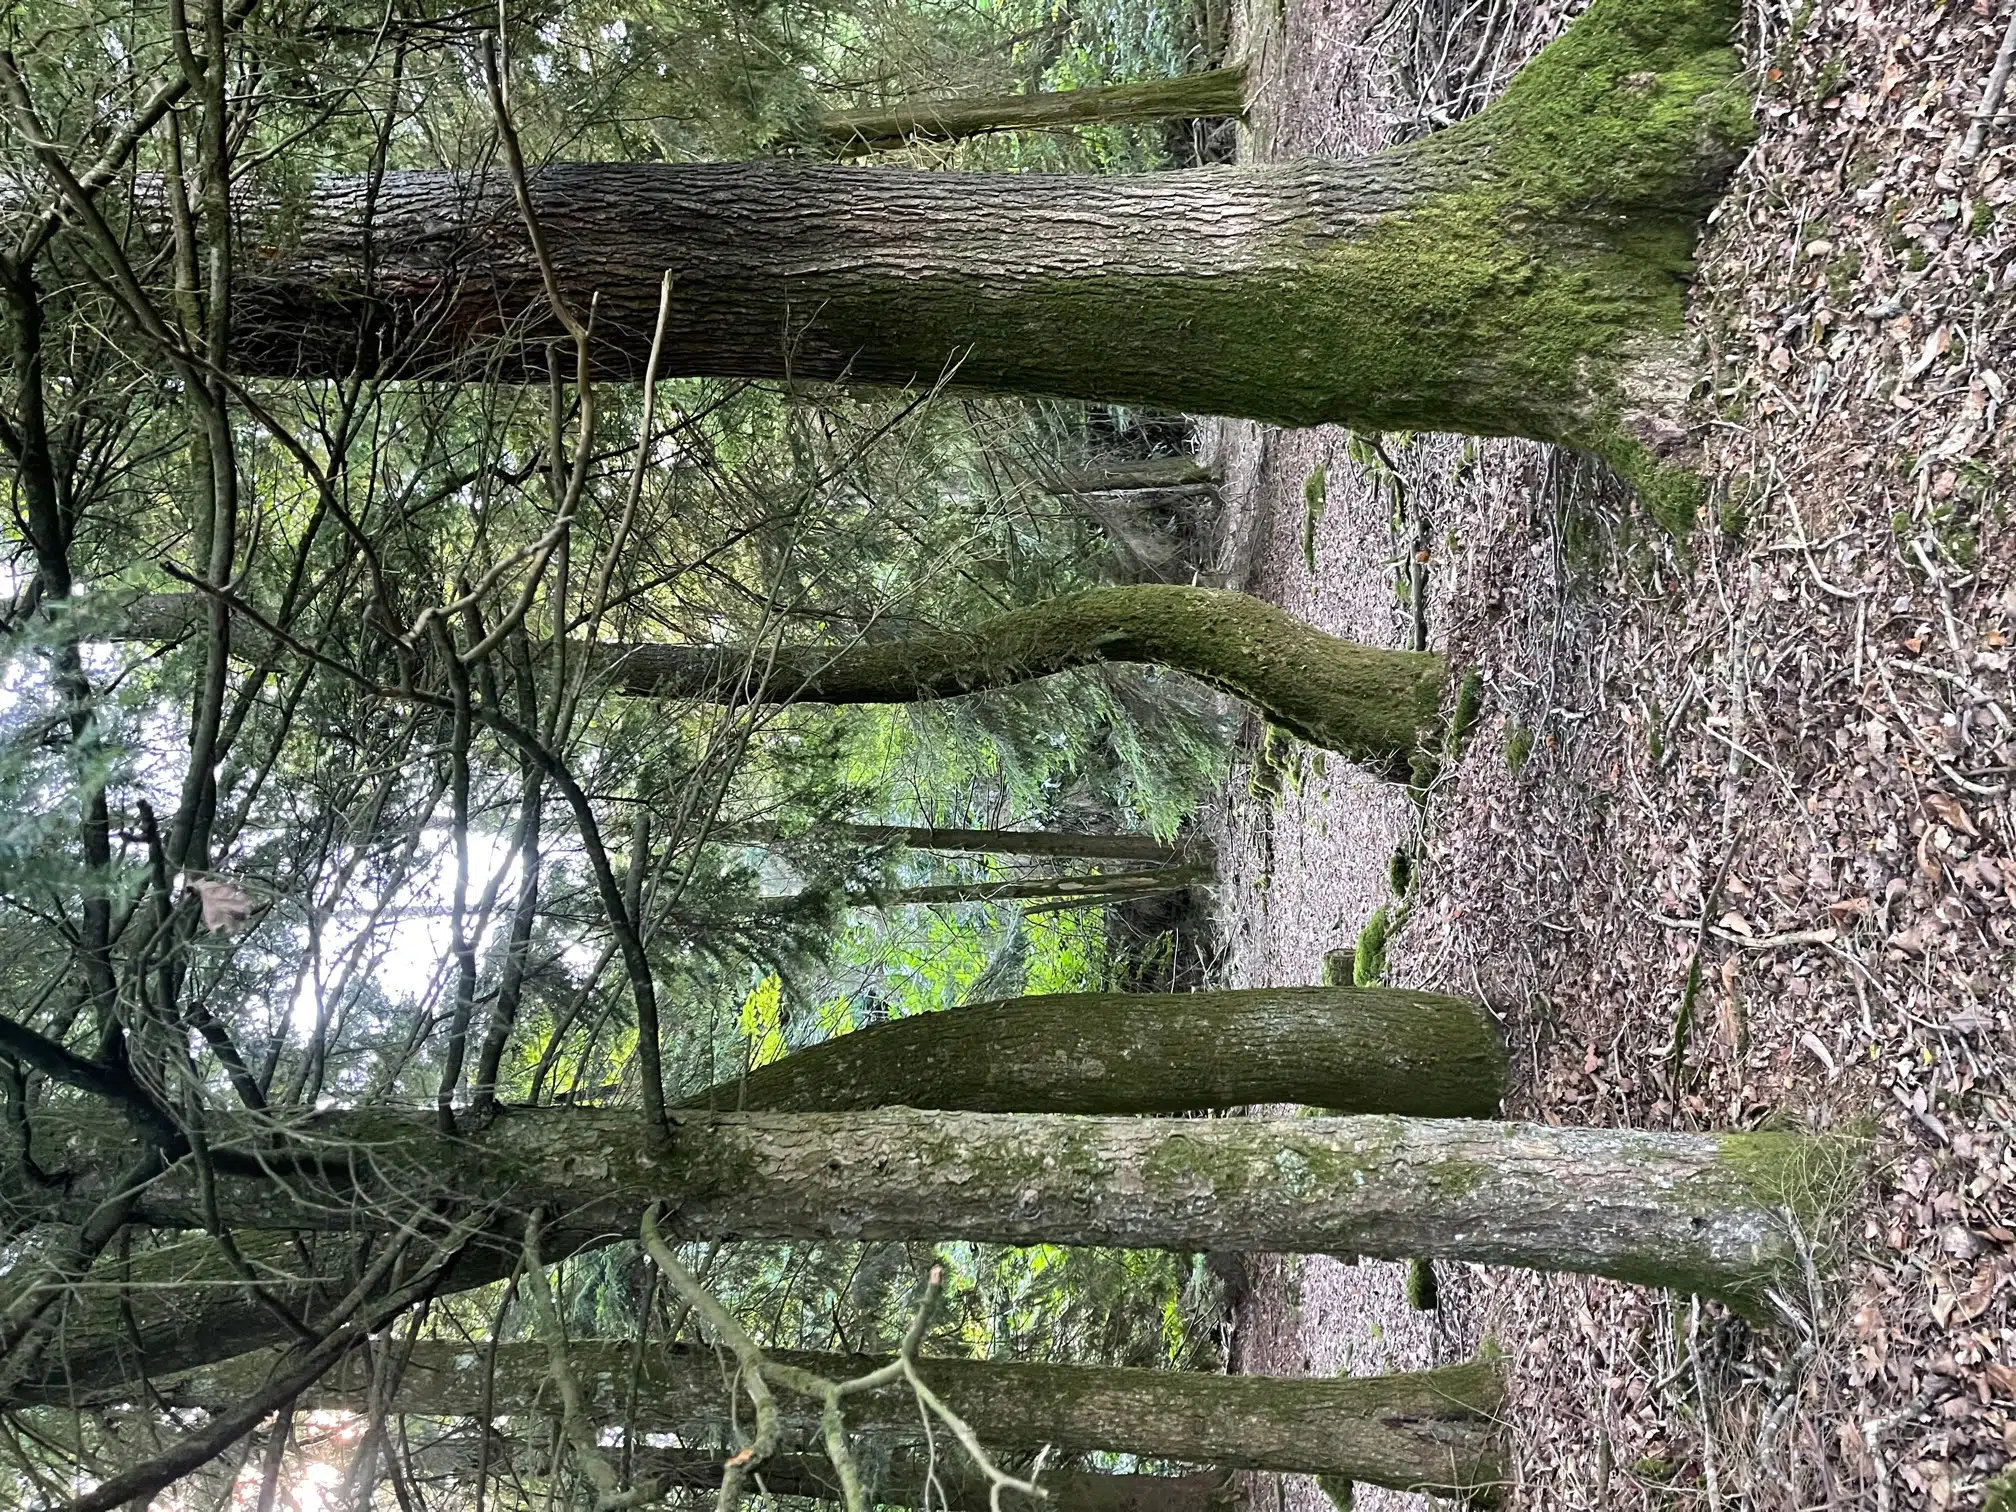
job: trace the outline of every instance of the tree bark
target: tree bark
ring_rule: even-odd
[[[1068,473],[1046,476],[1041,481],[1046,492],[1063,497],[1097,493],[1207,488],[1217,483],[1214,474],[1191,456],[1149,458],[1096,466]]]
[[[1706,1135],[1383,1117],[1175,1120],[883,1109],[848,1113],[677,1113],[669,1149],[633,1112],[576,1108],[505,1113],[480,1134],[445,1136],[429,1116],[388,1109],[333,1112],[305,1120],[278,1139],[268,1126],[220,1119],[212,1132],[214,1214],[237,1230],[375,1231],[435,1204],[493,1203],[513,1212],[544,1208],[557,1229],[631,1233],[653,1201],[670,1207],[669,1229],[682,1237],[931,1240],[1366,1254],[1387,1258],[1435,1257],[1593,1274],[1715,1296],[1756,1312],[1762,1287],[1798,1262],[1783,1210],[1831,1212],[1865,1152],[1859,1140],[1772,1133]],[[97,1120],[50,1108],[36,1118],[33,1147],[53,1186],[0,1171],[0,1191],[21,1220],[68,1221],[106,1198],[127,1150]],[[160,1175],[135,1202],[132,1221],[162,1228],[205,1228],[213,1207],[186,1161]]]
[[[877,894],[850,894],[846,900],[853,907],[883,907],[1039,900],[1069,900],[1087,903],[1118,903],[1212,881],[1214,873],[1209,863],[1181,863],[1144,870],[1087,874],[1078,876],[1003,878],[957,883],[923,885]],[[759,907],[768,912],[785,915],[800,907],[814,894],[779,894],[760,900]]]
[[[1647,484],[1683,439],[1677,421],[1693,376],[1683,340],[1683,298],[1695,233],[1749,139],[1749,98],[1734,49],[1735,0],[1599,0],[1489,108],[1447,131],[1366,159],[1124,177],[959,174],[762,163],[693,165],[561,164],[540,171],[530,192],[557,274],[581,307],[596,299],[595,363],[606,377],[637,378],[651,344],[661,278],[669,269],[677,288],[662,354],[662,374],[964,385],[1306,424],[1527,436],[1596,450]],[[417,376],[497,369],[543,377],[545,346],[559,336],[505,178],[411,172],[321,183],[245,263],[235,298],[236,361],[250,374]]]
[[[1221,590],[1149,584],[1097,589],[1010,611],[971,627],[840,646],[794,645],[755,649],[698,644],[595,644],[581,649],[614,690],[638,696],[848,704],[899,703],[967,695],[1103,662],[1138,662],[1170,667],[1254,704],[1274,722],[1306,742],[1346,755],[1383,776],[1405,778],[1437,719],[1445,665],[1438,655],[1364,647],[1326,635],[1257,598]],[[126,609],[120,636],[166,642],[190,632],[205,605],[193,594],[138,599]],[[263,643],[250,626],[239,642],[252,652]]]
[[[860,152],[897,148],[912,140],[955,140],[988,133],[1205,117],[1243,117],[1245,67],[1236,66],[1164,79],[1069,91],[907,100],[888,106],[827,112],[820,120],[820,133],[829,151]]]
[[[900,1104],[988,1112],[1135,1114],[1203,1110],[1288,1101],[1347,1111],[1489,1118],[1501,1097],[1505,1058],[1487,1017],[1465,1000],[1395,990],[1267,989],[1248,992],[1040,997],[964,1008],[880,1025],[809,1048],[692,1099],[688,1105],[747,1111],[834,1111]],[[23,1385],[27,1399],[93,1398],[141,1375],[170,1372],[283,1341],[287,1334],[275,1311],[248,1300],[222,1254],[207,1236],[192,1236],[100,1265],[93,1287],[70,1301],[61,1370]],[[350,1290],[358,1273],[355,1246],[328,1234],[289,1238],[248,1232],[236,1241],[274,1302],[299,1319],[320,1319]],[[447,1281],[451,1291],[501,1280],[515,1261],[515,1240],[502,1236],[466,1252]],[[612,1237],[607,1229],[558,1232],[550,1240],[555,1258]]]
[[[826,1040],[702,1093],[686,1106],[741,1111],[839,1111],[893,1106],[996,1112],[1110,1114],[1182,1113],[1273,1103],[1298,1103],[1345,1113],[1387,1113],[1430,1118],[1492,1118],[1504,1092],[1505,1055],[1489,1015],[1465,999],[1395,989],[1287,988],[1168,994],[1071,994],[1020,998],[895,1019]]]
[[[1049,830],[1006,830],[836,822],[814,825],[806,836],[871,846],[892,845],[909,849],[1033,857],[1137,861],[1171,865],[1210,853],[1210,842],[1202,836],[1188,837],[1169,845],[1148,834],[1110,834]],[[774,829],[756,830],[730,827],[717,831],[723,840],[773,844],[783,837]]]
[[[1049,1495],[1039,1503],[1010,1490],[1002,1493],[1000,1512],[1150,1512],[1237,1512],[1238,1498],[1226,1472],[1202,1471],[1177,1475],[1131,1474],[1054,1468],[1043,1471],[1041,1483]],[[944,1512],[996,1512],[988,1485],[955,1445],[944,1445],[935,1456],[907,1450],[889,1453],[878,1477],[869,1477],[876,1504],[938,1509]],[[712,1490],[720,1485],[722,1455],[702,1449],[644,1449],[634,1451],[635,1478],[679,1490]],[[825,1457],[814,1454],[778,1454],[763,1463],[761,1483],[771,1494],[839,1501],[839,1477]],[[410,1447],[407,1457],[419,1474],[441,1479],[474,1476],[479,1451],[475,1439],[437,1439]],[[492,1437],[490,1467],[497,1472],[511,1470],[538,1490],[551,1465],[550,1447]]]
[[[1495,1419],[1503,1400],[1502,1371],[1494,1360],[1382,1377],[1280,1378],[1057,1364],[1022,1364],[934,1357],[920,1360],[920,1375],[990,1448],[1051,1448],[1062,1454],[1104,1450],[1217,1467],[1321,1473],[1402,1489],[1450,1490],[1494,1485],[1503,1479],[1503,1444]],[[675,1347],[644,1351],[635,1422],[644,1430],[701,1434],[719,1429],[728,1393],[714,1352]],[[481,1410],[485,1349],[423,1340],[416,1344],[389,1408],[427,1416],[471,1416]],[[543,1346],[500,1344],[490,1400],[498,1416],[551,1411],[555,1399]],[[632,1352],[630,1344],[578,1341],[570,1346],[591,1420],[622,1421]],[[270,1356],[253,1356],[197,1372],[162,1389],[172,1406],[208,1407],[243,1399],[270,1369]],[[847,1421],[856,1431],[911,1440],[919,1433],[918,1407],[901,1386],[849,1399]],[[369,1400],[368,1362],[354,1358],[297,1402],[303,1410],[359,1408]],[[879,1359],[777,1350],[770,1357],[838,1380],[865,1374]],[[816,1404],[780,1396],[780,1404],[800,1433],[817,1430]]]

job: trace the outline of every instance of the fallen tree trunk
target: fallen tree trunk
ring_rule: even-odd
[[[1056,1364],[1026,1364],[931,1357],[919,1360],[921,1376],[990,1448],[1117,1452],[1215,1467],[1323,1473],[1399,1489],[1450,1490],[1495,1485],[1504,1478],[1503,1445],[1497,1418],[1503,1397],[1501,1368],[1493,1361],[1372,1377],[1282,1378]],[[497,1416],[552,1413],[557,1402],[543,1345],[501,1343],[485,1398],[487,1349],[425,1340],[415,1345],[387,1410],[436,1417],[476,1416],[486,1403]],[[633,1420],[641,1430],[701,1435],[721,1430],[730,1390],[714,1352],[674,1346],[642,1352]],[[623,1422],[632,1378],[632,1345],[576,1340],[569,1348],[591,1422]],[[212,1409],[248,1398],[265,1380],[275,1357],[260,1355],[209,1368],[160,1387],[167,1404]],[[913,1441],[920,1431],[916,1402],[902,1385],[848,1399],[847,1422],[857,1432]],[[355,1356],[296,1403],[303,1409],[363,1410],[370,1405],[369,1360]],[[864,1374],[882,1361],[865,1357],[776,1350],[769,1357],[839,1381]],[[778,1403],[797,1434],[817,1432],[817,1404],[783,1394]]]
[[[906,100],[887,106],[826,112],[818,125],[826,147],[837,152],[862,152],[900,147],[913,140],[947,141],[1003,131],[1056,129],[1090,124],[1119,124],[1175,119],[1244,116],[1245,68],[1238,66],[1163,79],[1068,91]]]
[[[1329,636],[1255,597],[1219,590],[1158,583],[1097,589],[1009,611],[975,626],[842,646],[796,645],[756,648],[698,644],[598,644],[580,649],[613,690],[638,696],[769,703],[902,704],[981,692],[1107,661],[1149,663],[1178,670],[1256,705],[1273,722],[1311,744],[1344,754],[1382,775],[1404,778],[1436,725],[1445,667],[1438,655],[1364,647]],[[206,605],[193,594],[139,599],[126,609],[118,636],[167,643],[205,624]],[[237,643],[248,653],[261,650],[265,640],[250,623]]]
[[[795,1052],[693,1098],[687,1106],[750,1111],[837,1111],[892,1106],[993,1112],[1125,1114],[1178,1113],[1287,1102],[1351,1113],[1389,1113],[1432,1118],[1491,1118],[1504,1094],[1505,1057],[1493,1022],[1477,1005],[1461,998],[1393,989],[1287,988],[1168,994],[1075,994],[1027,997],[886,1021]]]

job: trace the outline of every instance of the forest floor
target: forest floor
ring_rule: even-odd
[[[1417,879],[1390,949],[1389,981],[1472,992],[1504,1020],[1515,1067],[1509,1114],[1542,1122],[1680,1129],[1873,1126],[1880,1157],[1863,1207],[1813,1243],[1820,1262],[1773,1327],[1751,1330],[1710,1307],[1609,1282],[1444,1264],[1438,1313],[1409,1311],[1398,1265],[1260,1256],[1233,1334],[1236,1369],[1365,1373],[1465,1357],[1488,1335],[1509,1352],[1516,1508],[1970,1508],[2016,1446],[2016,813],[2016,706],[2008,668],[2016,627],[2016,409],[2016,122],[2005,112],[1970,165],[1959,154],[2008,18],[1989,2],[1751,0],[1744,43],[1761,76],[1760,137],[1703,245],[1695,310],[1714,501],[1688,542],[1668,540],[1593,468],[1535,445],[1387,436],[1390,472],[1341,431],[1212,425],[1202,441],[1224,470],[1233,576],[1323,628],[1358,641],[1406,645],[1415,619],[1399,588],[1400,565],[1425,548],[1428,642],[1483,677],[1483,718],[1420,814],[1404,795],[1300,751],[1279,801],[1249,795],[1241,773],[1220,824],[1225,977],[1232,984],[1312,983],[1391,892],[1393,852],[1417,852]],[[1466,111],[1566,23],[1573,6],[1513,0],[1451,8],[1434,0],[1261,0],[1235,22],[1234,49],[1257,65],[1249,158],[1358,154],[1419,133],[1431,111]],[[1329,1507],[1313,1481],[1265,1476],[1250,1483],[1255,1512]],[[1320,465],[1327,504],[1312,523],[1304,485]],[[1360,1510],[1420,1501],[1360,1490]]]

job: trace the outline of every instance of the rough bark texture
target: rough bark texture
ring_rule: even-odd
[[[950,140],[1003,131],[1052,129],[1087,124],[1116,124],[1186,118],[1244,116],[1244,67],[1232,67],[1163,79],[1072,91],[909,100],[887,107],[827,112],[820,120],[820,132],[828,149],[843,152],[899,147],[909,140]]]
[[[1304,424],[1525,435],[1601,451],[1643,482],[1659,483],[1659,458],[1682,439],[1672,414],[1686,398],[1681,305],[1694,235],[1749,137],[1749,100],[1731,40],[1739,15],[1735,0],[1599,0],[1490,107],[1452,129],[1364,160],[1122,177],[951,174],[758,163],[709,165],[556,165],[538,174],[532,198],[560,275],[582,306],[596,296],[597,363],[610,376],[638,376],[651,340],[661,274],[676,278],[662,372],[908,384],[940,381]],[[505,181],[409,173],[321,184],[245,264],[236,300],[237,359],[253,373],[417,375],[495,361],[544,374],[543,346],[557,335]]]
[[[1389,1376],[1290,1379],[1121,1368],[929,1358],[920,1363],[923,1377],[990,1447],[1035,1449],[1047,1444],[1061,1454],[1105,1450],[1219,1467],[1323,1473],[1406,1489],[1482,1486],[1502,1480],[1502,1449],[1493,1419],[1502,1403],[1501,1369],[1492,1361]],[[680,1347],[645,1351],[636,1420],[646,1431],[716,1432],[727,1404],[728,1384],[714,1354]],[[471,1416],[481,1408],[485,1350],[423,1341],[417,1345],[391,1404],[394,1410],[433,1416]],[[498,1415],[552,1410],[555,1399],[543,1347],[507,1343],[498,1348],[492,1402]],[[592,1420],[621,1422],[632,1352],[628,1344],[578,1341],[572,1349]],[[164,1390],[175,1405],[211,1406],[243,1399],[270,1367],[269,1357],[251,1357],[195,1373]],[[847,1419],[856,1430],[913,1439],[919,1432],[918,1408],[907,1389],[898,1387],[851,1399]],[[357,1407],[367,1399],[367,1362],[355,1359],[298,1402],[303,1409]],[[778,1351],[772,1357],[837,1380],[865,1373],[881,1362],[867,1357]],[[801,1433],[816,1427],[816,1410],[803,1399],[781,1400]]]
[[[520,1211],[543,1206],[557,1228],[627,1234],[653,1201],[668,1205],[670,1230],[687,1237],[920,1239],[1443,1257],[1601,1275],[1718,1296],[1754,1308],[1759,1287],[1797,1261],[1781,1212],[1788,1205],[1830,1208],[1862,1149],[1852,1141],[1772,1133],[1700,1135],[1382,1117],[1180,1120],[888,1110],[850,1113],[676,1114],[669,1148],[631,1112],[569,1109],[506,1113],[480,1134],[443,1136],[429,1116],[399,1110],[334,1112],[300,1123],[281,1152],[264,1130],[221,1122],[213,1132],[216,1212],[237,1229],[377,1230],[431,1202],[489,1202]],[[19,1172],[0,1173],[2,1194],[22,1217],[64,1221],[102,1198],[123,1153],[99,1120],[68,1121],[51,1109],[35,1122],[38,1166],[63,1178],[55,1187],[30,1186]],[[186,1162],[157,1179],[137,1202],[134,1221],[166,1228],[204,1226],[206,1204]],[[286,1182],[244,1172],[252,1159],[296,1168]]]
[[[809,1111],[902,1104],[978,1111],[1139,1114],[1297,1100],[1342,1111],[1489,1117],[1502,1093],[1503,1055],[1488,1019],[1465,1000],[1398,991],[1285,989],[1238,993],[1061,996],[978,1006],[877,1026],[795,1054],[693,1101],[723,1109]],[[279,1342],[287,1336],[277,1315],[243,1296],[222,1253],[207,1236],[188,1236],[101,1267],[100,1286],[69,1302],[61,1369],[26,1385],[28,1399],[92,1399],[142,1375],[169,1372]],[[357,1276],[355,1244],[325,1233],[294,1241],[255,1233],[237,1239],[273,1299],[299,1318],[316,1321],[350,1290]],[[486,1284],[509,1273],[517,1240],[504,1234],[465,1253],[449,1280],[451,1291]],[[606,1231],[551,1235],[548,1249],[556,1258],[609,1236]]]
[[[1239,1501],[1227,1473],[1206,1471],[1177,1475],[1130,1474],[1047,1468],[1040,1478],[1048,1496],[1040,1501],[1004,1490],[998,1512],[1158,1512],[1235,1512]],[[877,1461],[879,1476],[863,1465],[877,1503],[956,1512],[996,1512],[988,1485],[954,1445],[942,1445],[935,1459],[922,1451],[896,1451]],[[686,1491],[715,1489],[721,1480],[722,1454],[698,1449],[643,1449],[634,1451],[635,1478]],[[828,1459],[816,1454],[778,1454],[763,1463],[762,1484],[771,1494],[839,1501],[839,1478]],[[412,1445],[407,1456],[419,1476],[474,1477],[479,1448],[472,1437]],[[508,1470],[538,1484],[549,1474],[551,1447],[492,1438],[490,1466],[500,1474]]]
[[[1043,488],[1054,495],[1066,497],[1090,493],[1199,488],[1210,488],[1217,481],[1211,470],[1190,456],[1171,456],[1112,463],[1075,472],[1053,475],[1042,479]]]
[[[1388,1113],[1437,1118],[1493,1118],[1503,1094],[1505,1059],[1493,1022],[1474,1004],[1459,998],[1391,989],[1291,988],[1169,994],[1074,994],[1020,998],[888,1021],[799,1051],[694,1098],[692,1106],[755,1111],[834,1111],[895,1105],[990,1112],[1175,1113],[1274,1103],[1301,1103],[1347,1113]]]
[[[809,835],[866,845],[896,845],[911,849],[1002,855],[1086,859],[1127,860],[1169,864],[1210,854],[1210,840],[1203,835],[1187,836],[1175,844],[1166,844],[1147,834],[1110,834],[1049,830],[1001,830],[852,823],[828,823],[815,826]],[[758,834],[729,828],[721,831],[722,839],[779,839],[774,830]]]
[[[708,645],[598,643],[591,650],[597,668],[618,691],[640,696],[850,704],[907,702],[972,694],[1100,662],[1141,662],[1177,669],[1252,703],[1300,739],[1351,757],[1385,776],[1404,777],[1437,717],[1445,666],[1438,655],[1363,647],[1316,631],[1263,600],[1228,591],[1159,584],[1095,589],[1011,611],[971,627],[840,647],[792,645],[756,650]],[[188,633],[204,606],[195,596],[169,595],[139,599],[126,610],[122,636],[166,642]],[[243,639],[248,648],[260,645],[256,632]]]

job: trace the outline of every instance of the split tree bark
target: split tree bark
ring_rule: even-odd
[[[1326,635],[1257,598],[1221,590],[1147,584],[1096,589],[1005,612],[969,628],[835,646],[795,644],[758,648],[656,643],[596,643],[581,649],[613,690],[637,696],[847,704],[900,703],[973,694],[1101,662],[1139,662],[1173,668],[1256,705],[1269,719],[1309,743],[1346,755],[1382,776],[1405,778],[1436,724],[1445,666],[1439,655],[1369,648]],[[207,606],[192,594],[145,597],[128,606],[116,635],[164,643],[192,632]],[[265,643],[250,624],[236,642],[253,652]]]
[[[888,106],[826,112],[819,121],[820,134],[827,149],[844,153],[894,149],[914,140],[948,141],[992,133],[1193,118],[1244,116],[1245,68],[1238,66],[1169,78],[1069,91],[907,100]]]
[[[661,373],[901,384],[939,382],[1307,424],[1528,436],[1599,452],[1667,503],[1690,501],[1699,486],[1664,470],[1685,448],[1681,418],[1692,378],[1681,305],[1696,233],[1748,141],[1750,100],[1731,41],[1739,16],[1735,0],[1598,0],[1485,111],[1435,136],[1364,159],[1125,177],[955,174],[765,163],[697,165],[561,164],[542,170],[530,187],[563,286],[597,305],[595,363],[605,377],[637,378],[651,344],[662,275],[676,280]],[[320,183],[286,231],[247,240],[235,302],[235,359],[248,374],[428,375],[498,366],[543,378],[545,345],[559,337],[505,179],[416,172]]]
[[[919,1360],[921,1376],[990,1448],[1052,1448],[1062,1454],[1104,1450],[1215,1467],[1324,1473],[1399,1489],[1450,1491],[1493,1486],[1504,1478],[1503,1445],[1496,1419],[1503,1400],[1502,1371],[1494,1360],[1381,1377],[1281,1378],[1057,1364],[1026,1364],[933,1357]],[[643,1353],[634,1420],[645,1431],[708,1433],[721,1426],[728,1392],[714,1352],[676,1347]],[[423,1340],[415,1345],[388,1410],[431,1416],[474,1416],[484,1408],[485,1349]],[[631,1374],[632,1345],[576,1340],[569,1348],[591,1421],[622,1421]],[[551,1413],[553,1397],[543,1345],[500,1344],[488,1402],[496,1415]],[[207,1369],[161,1388],[172,1406],[211,1407],[245,1399],[265,1379],[273,1358],[260,1354]],[[901,1386],[849,1399],[848,1422],[853,1429],[910,1440],[919,1432],[918,1408]],[[303,1410],[359,1408],[371,1399],[368,1361],[354,1358],[297,1402]],[[770,1357],[837,1379],[859,1376],[881,1362],[864,1357],[777,1350]],[[779,1405],[798,1433],[817,1432],[817,1412],[803,1401],[780,1397]]]
[[[991,1112],[1118,1114],[1179,1113],[1288,1102],[1352,1113],[1388,1113],[1435,1118],[1492,1118],[1504,1093],[1505,1055],[1489,1016],[1465,999],[1395,989],[1289,988],[1167,994],[1071,994],[1020,998],[888,1021],[810,1046],[699,1095],[686,1106],[749,1111],[838,1111],[893,1106]]]

